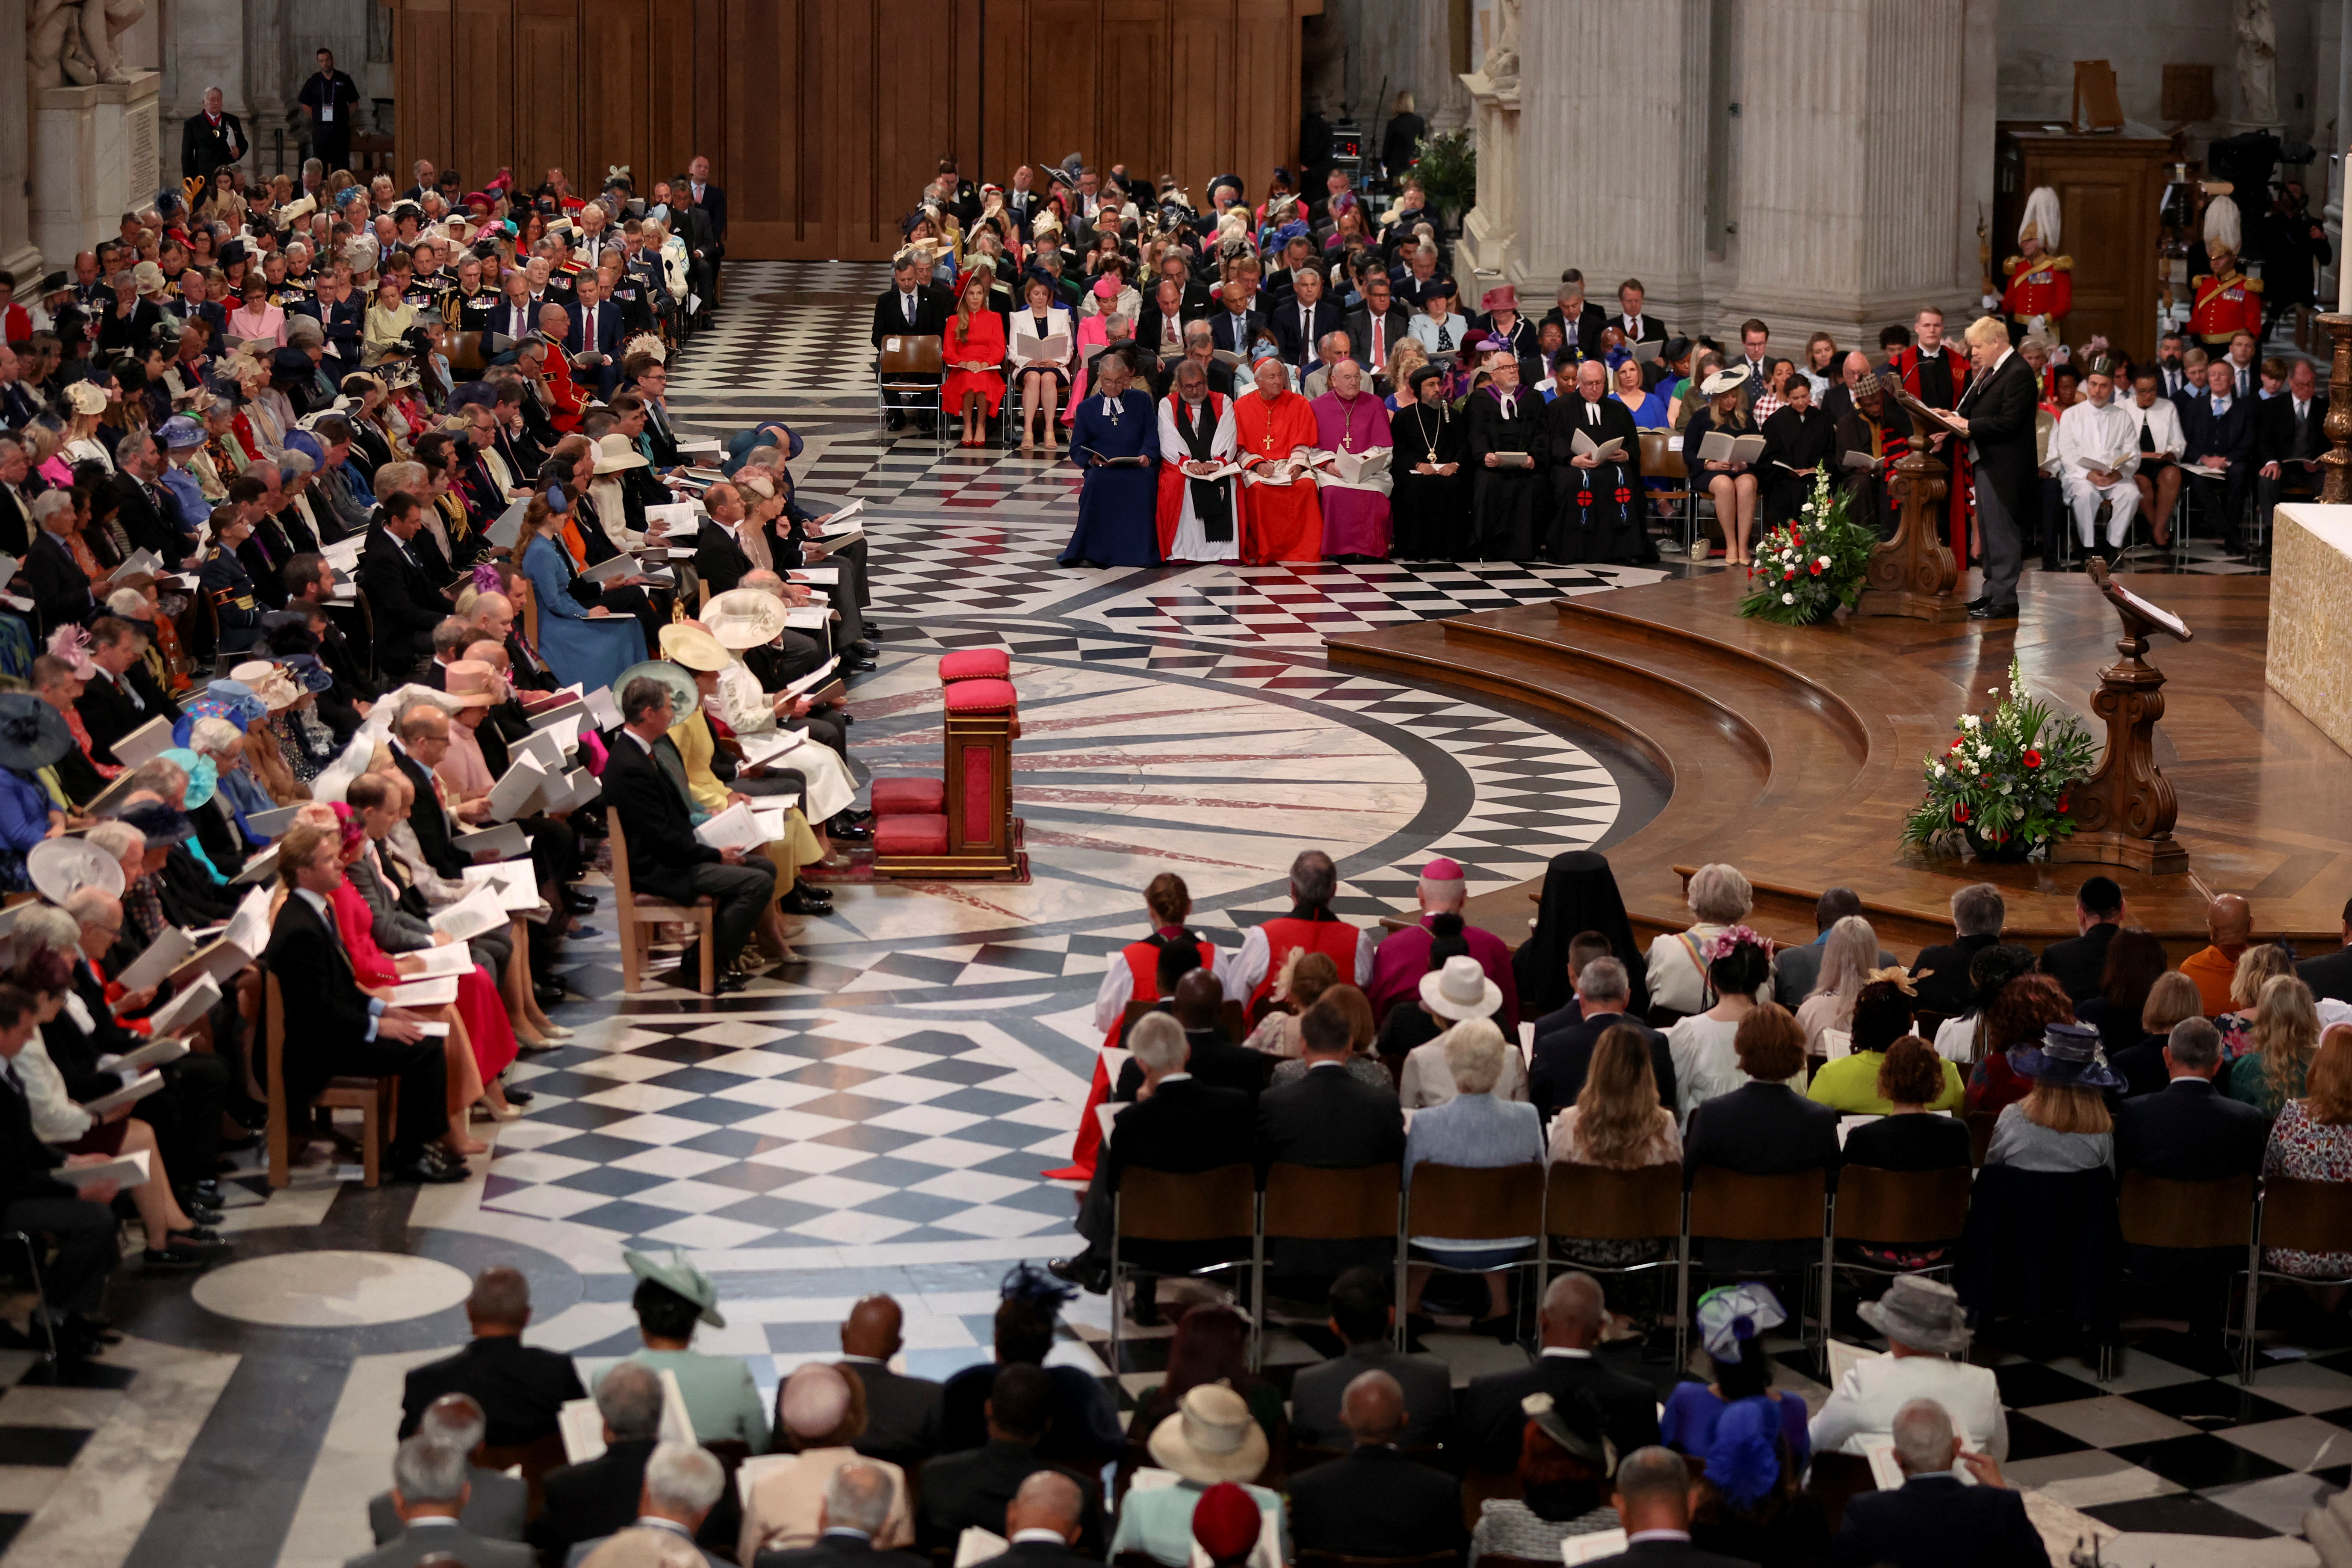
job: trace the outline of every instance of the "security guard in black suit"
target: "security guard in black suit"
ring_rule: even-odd
[[[229,502],[215,510],[211,521],[211,542],[205,551],[198,580],[212,605],[218,630],[220,650],[238,653],[251,647],[258,637],[263,607],[257,600],[254,583],[237,552],[252,533],[252,524],[240,506]]]

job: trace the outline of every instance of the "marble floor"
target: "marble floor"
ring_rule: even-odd
[[[1670,569],[1415,565],[1062,571],[1052,564],[1076,509],[1072,472],[1032,459],[877,438],[861,374],[867,268],[760,264],[732,272],[720,326],[689,349],[673,382],[681,422],[715,432],[783,415],[808,437],[795,471],[814,497],[866,499],[882,660],[853,690],[853,759],[862,781],[936,768],[941,719],[935,658],[950,647],[1004,647],[1023,701],[1013,786],[1034,872],[1026,884],[839,884],[837,915],[808,923],[795,963],[718,1003],[658,984],[625,996],[608,916],[566,955],[572,1039],[517,1069],[538,1097],[523,1120],[475,1131],[496,1145],[463,1186],[365,1190],[352,1168],[307,1167],[278,1193],[249,1173],[232,1184],[236,1259],[196,1279],[145,1279],[126,1261],[111,1303],[127,1342],[59,1383],[21,1356],[0,1360],[0,1568],[325,1568],[369,1547],[362,1504],[388,1482],[402,1373],[461,1342],[466,1277],[495,1260],[524,1270],[534,1292],[533,1342],[572,1352],[589,1373],[635,1346],[624,1247],[684,1248],[719,1280],[730,1325],[698,1342],[745,1358],[764,1390],[801,1361],[836,1352],[835,1324],[857,1296],[887,1289],[906,1306],[908,1370],[939,1377],[985,1355],[1002,1273],[1068,1249],[1075,1194],[1041,1174],[1064,1163],[1095,1053],[1089,1003],[1106,961],[1142,929],[1138,889],[1164,868],[1188,879],[1200,926],[1224,944],[1286,903],[1283,874],[1300,847],[1328,848],[1342,871],[1341,914],[1360,922],[1411,907],[1416,868],[1434,853],[1463,861],[1475,892],[1520,881],[1559,850],[1612,843],[1656,810],[1665,782],[1634,758],[1531,710],[1333,670],[1319,654],[1327,632],[1645,582]],[[2098,1385],[2087,1368],[1991,1347],[2012,1411],[2013,1468],[2053,1542],[2096,1541],[2102,1562],[2169,1568],[2300,1568],[2299,1511],[2352,1466],[2352,1357],[2324,1352],[2280,1359],[2244,1398],[2156,1330],[2139,1342],[2120,1381]],[[1103,1299],[1076,1304],[1056,1357],[1111,1377]],[[1519,1353],[1460,1333],[1430,1338],[1464,1379]],[[1270,1336],[1276,1374],[1331,1348],[1315,1328],[1294,1324]],[[1117,1373],[1125,1393],[1155,1380],[1165,1341],[1145,1331]],[[1791,1351],[1783,1386],[1822,1398]]]

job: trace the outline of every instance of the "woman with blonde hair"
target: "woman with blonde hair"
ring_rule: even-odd
[[[2263,983],[2247,1036],[2250,1048],[2229,1066],[2226,1094],[2274,1116],[2287,1100],[2303,1096],[2308,1067],[2322,1036],[2315,1001],[2308,986],[2294,973],[2273,976]]]
[[[2250,1037],[2258,1003],[2265,984],[2276,976],[2295,973],[2295,961],[2288,949],[2273,942],[2251,945],[2240,956],[2231,980],[2230,999],[2232,1009],[2213,1018],[2221,1037],[2224,1058],[2231,1060],[2253,1048]]]
[[[1850,914],[1836,921],[1824,942],[1816,984],[1796,1011],[1797,1021],[1806,1033],[1808,1054],[1818,1058],[1829,1054],[1825,1036],[1831,1030],[1850,1030],[1856,999],[1871,973],[1877,968],[1880,948],[1873,928],[1864,917]]]
[[[1726,547],[1728,565],[1748,564],[1748,542],[1754,531],[1761,482],[1754,463],[1700,457],[1706,435],[1720,432],[1735,438],[1759,432],[1743,391],[1748,374],[1745,366],[1719,370],[1698,383],[1697,394],[1706,401],[1685,420],[1684,453],[1692,489],[1712,501]],[[1704,559],[1704,539],[1693,548],[1692,559]]]
[[[1553,1122],[1549,1152],[1553,1162],[1590,1165],[1620,1171],[1679,1161],[1682,1146],[1674,1111],[1660,1102],[1655,1076],[1643,1032],[1629,1024],[1617,1024],[1604,1031],[1595,1047],[1587,1077],[1574,1104]]]
[[[2011,1053],[2011,1069],[2032,1085],[2023,1099],[2000,1110],[1984,1161],[1986,1168],[2005,1165],[2030,1172],[2058,1173],[2116,1167],[2112,1118],[2102,1091],[2120,1087],[2121,1079],[2101,1060],[2098,1031],[2087,1026],[2068,1021],[2048,1024],[2041,1041]]]

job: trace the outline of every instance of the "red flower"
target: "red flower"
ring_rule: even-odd
[[[2037,749],[2029,748],[2023,752],[2021,761],[2030,769],[2039,768],[2042,763],[2042,756]]]
[[[1795,572],[1793,567],[1785,567],[1783,573],[1784,581],[1794,578]]]
[[[2067,808],[2069,796],[2062,795],[2055,804],[2054,810],[2061,813],[2066,812]]]
[[[1821,563],[1817,561],[1812,563],[1809,569],[1811,575],[1821,575],[1822,568]]]
[[[1966,803],[1955,803],[1953,809],[1953,816],[1956,823],[1965,824],[1969,819],[1969,812]]]
[[[1956,738],[1951,746],[1948,754],[1958,754],[1963,749],[1963,740]]]

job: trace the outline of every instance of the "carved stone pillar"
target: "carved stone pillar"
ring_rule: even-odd
[[[1461,80],[1470,94],[1478,162],[1477,202],[1465,221],[1456,247],[1459,266],[1472,272],[1518,279],[1514,265],[1519,226],[1518,204],[1520,97],[1517,79],[1498,86],[1482,71],[1463,74]],[[1474,300],[1480,289],[1468,284],[1465,273],[1465,294]]]
[[[30,91],[23,62],[26,53],[26,0],[0,0],[0,49],[8,50],[16,66],[0,72],[0,266],[15,273],[23,287],[31,287],[44,270],[40,249],[34,244],[26,194],[31,167],[30,141]]]
[[[161,175],[158,118],[159,72],[143,69],[126,83],[42,88],[32,92],[32,240],[54,266],[64,266],[77,251],[114,232],[121,214],[152,203]]]

